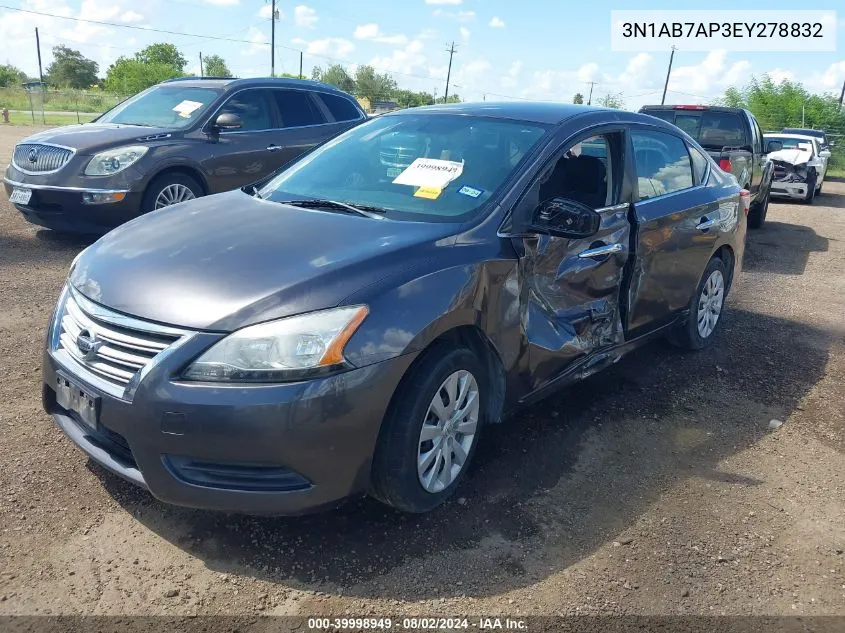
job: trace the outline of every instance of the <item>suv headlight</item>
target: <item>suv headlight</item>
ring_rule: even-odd
[[[188,366],[183,375],[183,379],[212,382],[280,382],[308,377],[343,367],[345,363],[343,348],[368,314],[367,306],[350,306],[290,317],[246,327],[230,334],[218,342]]]
[[[140,145],[118,148],[96,154],[87,165],[84,174],[91,176],[101,176],[114,174],[124,170],[141,158],[148,151],[149,147]]]

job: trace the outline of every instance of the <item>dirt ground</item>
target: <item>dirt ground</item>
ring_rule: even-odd
[[[358,615],[694,614],[845,615],[845,189],[845,183],[828,182],[813,206],[772,203],[766,228],[750,233],[743,273],[732,292],[717,341],[705,352],[685,354],[661,342],[642,347],[613,368],[535,407],[509,424],[487,429],[468,480],[451,503],[426,516],[403,516],[369,500],[355,501],[332,513],[297,519],[236,517],[169,507],[88,462],[40,408],[40,357],[47,320],[71,260],[87,242],[55,235],[31,226],[0,196],[0,494],[0,614],[317,614]],[[0,160],[4,166],[15,141],[33,130],[0,127]],[[770,430],[771,419],[784,424]]]

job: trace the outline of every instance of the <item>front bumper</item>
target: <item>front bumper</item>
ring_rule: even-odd
[[[102,234],[140,215],[146,179],[144,174],[131,167],[111,177],[88,177],[78,174],[88,157],[75,156],[67,165],[55,173],[42,175],[23,173],[10,164],[3,179],[6,196],[10,197],[15,188],[30,189],[32,193],[28,204],[13,204],[27,221],[40,226],[62,231],[83,233]],[[110,202],[102,204],[86,204],[85,194],[102,194],[107,193],[124,193],[124,198],[118,202]]]
[[[43,359],[43,405],[59,427],[94,461],[118,475],[150,491],[157,499],[176,505],[258,515],[296,515],[332,506],[344,498],[365,493],[369,485],[371,464],[381,423],[391,398],[414,355],[409,355],[328,377],[279,385],[227,385],[179,381],[175,376],[194,357],[223,335],[200,332],[145,374],[129,400],[109,394],[81,377],[78,368],[62,364],[48,348]],[[56,403],[56,384],[61,377],[68,377],[100,401],[98,426],[95,431]]]
[[[773,196],[800,199],[806,198],[808,189],[808,184],[805,182],[789,182],[773,181],[771,185],[771,195]]]

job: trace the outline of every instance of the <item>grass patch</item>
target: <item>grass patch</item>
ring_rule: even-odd
[[[45,112],[43,120],[40,112],[36,112],[34,121],[31,113],[12,112],[9,114],[10,120],[9,124],[4,124],[0,123],[0,125],[25,126],[58,126],[90,122],[97,115],[86,114],[72,115]]]

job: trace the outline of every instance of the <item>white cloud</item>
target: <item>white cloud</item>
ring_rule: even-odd
[[[843,76],[845,76],[845,59],[831,64],[824,71],[812,73],[804,82],[808,89],[815,92],[831,92],[838,97],[842,84]]]
[[[293,44],[303,47],[306,53],[313,55],[340,58],[345,58],[355,50],[355,45],[350,41],[343,38],[330,37],[309,41],[299,38],[292,40]]]
[[[370,65],[382,71],[394,72],[408,74],[421,74],[427,69],[428,63],[426,55],[424,53],[424,43],[418,39],[414,39],[407,44],[404,48],[394,49],[390,56],[377,56],[371,60]]]
[[[433,13],[434,17],[443,18],[453,20],[460,22],[468,22],[474,20],[476,16],[475,11],[458,11],[456,12],[446,11],[442,9],[436,9]]]
[[[460,33],[462,38],[464,42],[468,42],[470,38],[471,34],[470,30],[465,27],[461,26],[463,27],[460,27]]]
[[[130,10],[122,13],[119,18],[121,22],[127,23],[130,22],[137,22],[143,20],[144,16],[132,10]]]
[[[250,27],[246,38],[251,42],[250,46],[242,51],[242,54],[247,55],[263,54],[268,50],[269,40],[268,36],[262,31],[254,27]]]
[[[462,2],[462,0],[425,0],[426,4],[433,5],[460,5]]]
[[[235,6],[239,4],[241,0],[203,0],[208,3],[217,6]]]
[[[427,28],[425,29],[417,35],[416,39],[423,40],[427,40],[436,39],[438,36],[438,32],[434,29]]]
[[[368,40],[391,45],[403,45],[408,42],[408,38],[405,34],[386,35],[381,32],[377,23],[369,23],[357,26],[354,32],[354,37],[357,39]]]
[[[727,87],[743,83],[749,77],[751,65],[747,60],[740,60],[729,64],[727,51],[720,49],[709,52],[699,64],[675,67],[672,71],[668,87],[667,101],[674,102],[681,101],[689,101],[690,97],[698,102],[706,102],[721,95]],[[679,93],[674,99],[670,101],[669,97],[672,92]]]
[[[515,87],[518,83],[517,81],[523,70],[523,62],[518,60],[512,63],[508,71],[507,75],[502,78],[500,83],[503,88],[508,89]]]
[[[296,25],[305,28],[313,28],[313,27],[319,19],[317,16],[316,10],[305,5],[297,5],[294,10],[294,16]]]
[[[494,16],[489,23],[489,26],[493,28],[504,28],[505,26],[505,22],[500,18],[496,16]]]
[[[767,72],[767,73],[774,83],[779,84],[783,83],[785,81],[795,81],[795,76],[793,72],[789,70],[778,68],[776,68]]]

